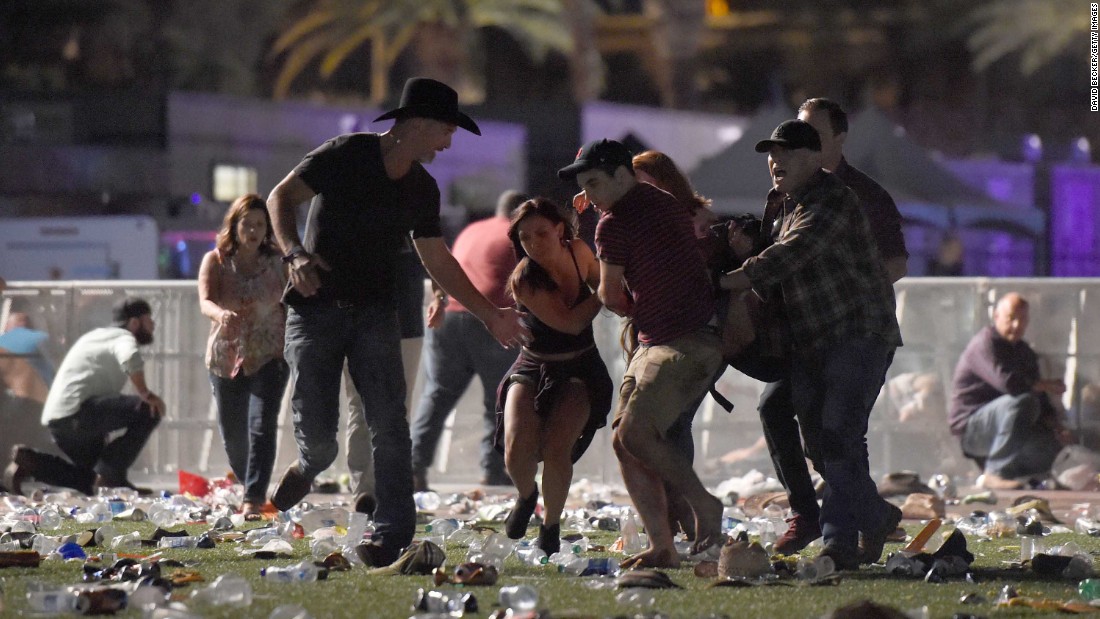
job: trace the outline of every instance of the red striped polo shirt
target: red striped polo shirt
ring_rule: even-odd
[[[697,247],[690,215],[672,196],[646,183],[639,182],[618,200],[600,220],[596,230],[597,256],[605,262],[624,267],[624,278],[633,303],[632,316],[638,329],[640,343],[648,345],[660,345],[700,328],[710,321],[715,312],[714,295],[702,256]]]

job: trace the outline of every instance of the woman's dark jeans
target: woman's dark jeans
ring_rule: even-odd
[[[232,470],[244,487],[244,500],[260,503],[265,502],[276,455],[278,414],[288,378],[288,366],[283,359],[272,359],[251,376],[240,374],[233,379],[210,375],[214,398],[218,409],[220,430]]]

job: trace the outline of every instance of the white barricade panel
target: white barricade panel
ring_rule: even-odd
[[[873,474],[912,468],[926,477],[938,472],[974,476],[978,469],[962,456],[946,428],[946,412],[953,370],[959,354],[974,333],[988,323],[994,301],[1008,291],[1018,291],[1031,302],[1031,323],[1026,337],[1043,358],[1044,374],[1065,379],[1068,391],[1062,402],[1067,411],[1076,412],[1083,391],[1100,389],[1100,331],[1092,323],[1100,318],[1100,279],[913,278],[897,283],[898,315],[906,345],[898,350],[872,417],[868,443]],[[55,368],[68,348],[83,332],[110,323],[110,306],[124,295],[144,296],[152,305],[156,324],[155,342],[146,353],[148,383],[166,400],[169,414],[136,462],[134,476],[172,476],[181,469],[218,477],[229,470],[213,410],[209,380],[203,359],[210,322],[199,313],[195,283],[170,281],[132,282],[100,281],[92,282],[12,282],[1,298],[0,325],[12,311],[27,312],[34,327],[50,335],[42,351]],[[756,469],[771,476],[771,461],[759,441],[761,435],[756,405],[763,385],[730,369],[719,382],[718,390],[736,406],[729,414],[706,397],[693,422],[696,468],[709,484]],[[428,478],[437,483],[474,483],[480,478],[479,452],[482,433],[481,387],[476,379],[458,405]],[[0,407],[5,426],[14,428],[0,442],[0,453],[6,456],[13,441],[50,446],[48,433],[38,425],[39,404],[19,399],[6,384]],[[620,475],[610,443],[610,429],[603,429],[576,468],[574,478],[619,483]],[[605,310],[595,321],[597,344],[617,386],[626,365],[619,344],[620,319]],[[297,457],[288,398],[284,398],[276,474]],[[341,454],[329,475],[337,477],[346,471],[341,433]],[[1100,421],[1070,415],[1071,427],[1100,425]],[[418,377],[414,390],[413,409],[422,382]]]

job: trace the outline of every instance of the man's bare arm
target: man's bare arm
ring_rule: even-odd
[[[493,335],[502,345],[510,346],[529,341],[530,332],[519,323],[520,313],[512,308],[497,308],[470,282],[468,277],[449,250],[441,237],[423,237],[414,239],[414,245],[429,275],[443,290],[456,299],[483,322]]]
[[[274,236],[284,254],[301,244],[297,229],[296,210],[298,205],[312,199],[316,193],[295,173],[291,172],[273,189],[268,199],[267,203],[272,222]]]

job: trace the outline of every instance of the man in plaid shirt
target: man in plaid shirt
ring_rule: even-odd
[[[784,196],[778,241],[721,279],[722,288],[780,294],[786,312],[793,400],[807,445],[826,484],[820,519],[825,543],[823,554],[831,557],[840,569],[857,569],[861,558],[869,562],[879,560],[885,540],[901,519],[901,511],[881,498],[870,475],[866,439],[868,418],[897,346],[901,344],[891,283],[879,259],[874,238],[855,194],[836,176],[821,169],[821,143],[816,130],[803,120],[781,122],[769,139],[756,144],[756,151],[769,153],[769,166],[775,191]],[[862,554],[856,547],[862,535]],[[745,242],[735,236],[733,243]]]

